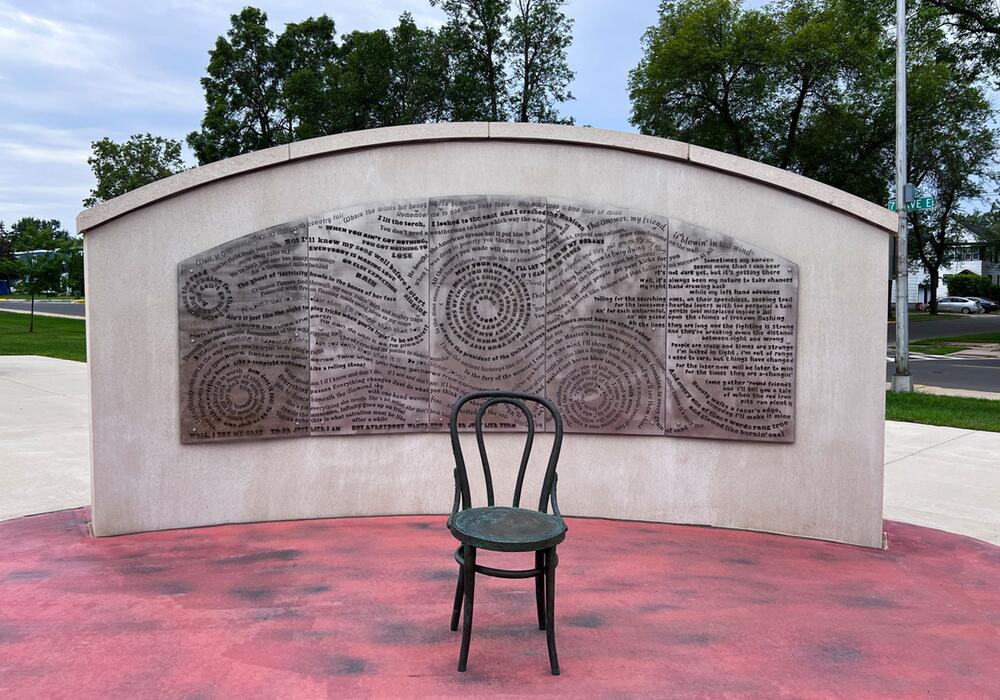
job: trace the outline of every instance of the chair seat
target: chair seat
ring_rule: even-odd
[[[566,534],[566,526],[559,517],[536,510],[506,507],[481,507],[460,511],[451,518],[449,528],[455,538],[464,544],[489,550],[506,552],[535,551],[552,547],[563,541]]]

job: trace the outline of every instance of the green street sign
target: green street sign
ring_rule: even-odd
[[[920,197],[908,203],[907,208],[908,212],[926,211],[935,208],[936,204],[934,197]],[[888,203],[888,207],[890,211],[896,211],[896,198],[891,198]]]

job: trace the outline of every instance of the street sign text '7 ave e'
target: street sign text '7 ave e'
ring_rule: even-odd
[[[930,196],[917,198],[907,204],[907,212],[932,210],[936,204],[934,197]],[[891,198],[888,202],[888,209],[891,211],[896,211],[896,198]]]

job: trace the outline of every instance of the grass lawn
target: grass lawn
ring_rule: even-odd
[[[0,311],[0,355],[38,355],[86,362],[85,321],[60,317],[35,316],[33,332],[28,333],[29,315]]]
[[[934,341],[916,341],[910,344],[911,351],[934,355],[946,355],[968,349],[968,346],[954,345],[941,345]]]
[[[1000,332],[987,332],[989,333],[974,334],[961,336],[941,337],[931,338],[912,341],[910,345],[912,351],[934,355],[946,355],[969,349],[970,345],[987,343],[1000,343]]]
[[[974,398],[943,396],[916,393],[902,394],[886,392],[886,419],[890,420],[1000,432],[1000,401]]]
[[[990,332],[986,333],[974,334],[960,336],[944,337],[939,337],[915,341],[910,344],[925,343],[935,344],[944,342],[945,343],[1000,343],[1000,332]]]

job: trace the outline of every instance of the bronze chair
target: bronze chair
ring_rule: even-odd
[[[547,399],[528,394],[499,391],[484,391],[470,394],[459,399],[453,407],[450,420],[451,441],[456,464],[454,505],[447,524],[452,535],[461,543],[454,555],[460,567],[450,629],[456,631],[464,600],[464,623],[458,671],[466,671],[471,637],[476,573],[512,579],[535,578],[538,628],[546,631],[549,660],[552,674],[559,675],[560,671],[556,649],[554,622],[556,546],[564,540],[567,528],[559,511],[557,500],[557,466],[563,435],[562,419],[555,405]],[[493,483],[482,430],[483,416],[490,406],[508,404],[521,409],[527,420],[527,433],[518,473],[512,507],[495,506]],[[533,442],[535,429],[534,418],[525,401],[544,406],[554,422],[555,436],[544,477],[537,510],[520,507],[521,492]],[[467,402],[484,399],[476,414],[475,432],[485,477],[487,507],[471,507],[470,485],[457,429],[459,411]],[[478,548],[501,552],[535,552],[535,568],[520,570],[499,569],[475,564]],[[550,499],[553,513],[546,512]]]

